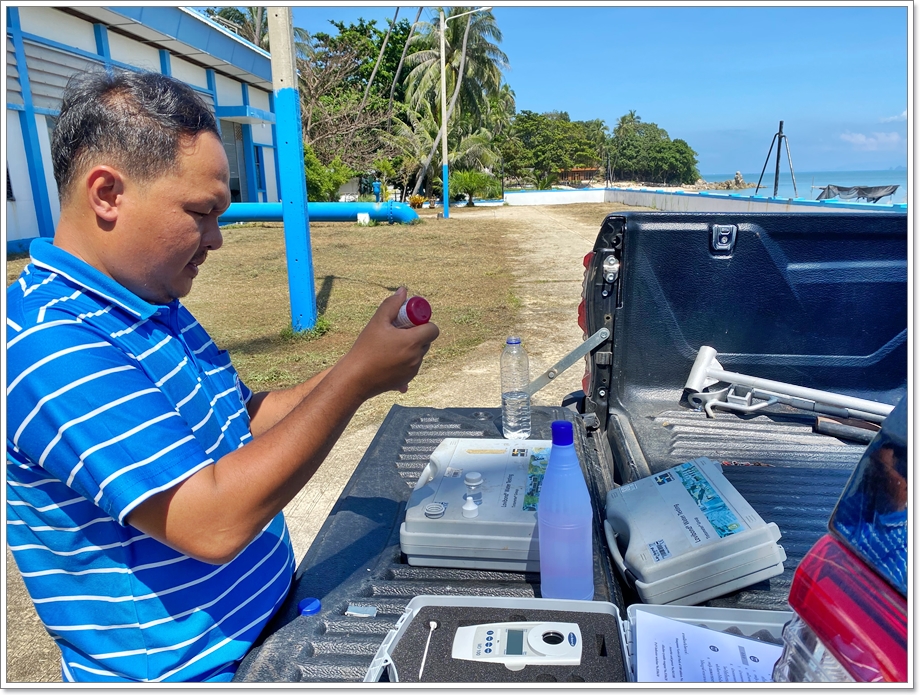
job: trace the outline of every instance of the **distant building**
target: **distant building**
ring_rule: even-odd
[[[59,114],[62,92],[69,76],[100,64],[118,68],[152,70],[171,75],[192,86],[216,114],[230,165],[232,201],[277,202],[279,188],[270,54],[191,9],[167,6],[77,7],[7,6],[6,94],[7,192],[6,238],[8,251],[24,251],[35,236],[53,237],[60,210],[50,153],[50,135]]]

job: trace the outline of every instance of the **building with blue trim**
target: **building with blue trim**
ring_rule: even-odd
[[[24,5],[6,7],[6,168],[7,176],[6,239],[8,252],[25,251],[34,237],[52,237],[61,211],[51,163],[50,136],[59,113],[63,89],[70,75],[98,66],[152,70],[170,75],[192,86],[215,113],[230,166],[232,200],[236,202],[278,202],[279,181],[270,55],[192,9],[166,6],[58,7]]]

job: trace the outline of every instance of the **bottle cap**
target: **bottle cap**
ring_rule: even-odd
[[[319,612],[321,608],[321,603],[319,599],[313,597],[309,597],[301,600],[298,604],[298,608],[299,614],[304,616],[313,615]]]
[[[464,481],[467,486],[474,487],[478,486],[483,483],[483,478],[480,472],[472,471],[467,473],[464,477]]]
[[[551,423],[552,439],[553,445],[560,446],[573,445],[573,426],[571,422],[566,420],[558,420]]]
[[[424,298],[419,296],[415,296],[407,300],[406,307],[406,314],[411,322],[417,326],[427,323],[431,317],[431,308],[430,303]]]
[[[520,344],[521,341],[519,337],[513,336],[507,338],[506,343],[507,344],[511,345]]]

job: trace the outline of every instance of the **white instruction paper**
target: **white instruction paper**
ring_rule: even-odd
[[[773,667],[782,654],[782,646],[734,635],[663,617],[647,611],[636,610],[636,628],[637,682],[772,682]]]

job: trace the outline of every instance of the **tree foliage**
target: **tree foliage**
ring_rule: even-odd
[[[311,200],[332,199],[331,185],[346,173],[382,176],[402,187],[404,195],[411,189],[432,195],[440,186],[441,92],[439,8],[419,8],[412,21],[396,14],[382,28],[362,18],[351,24],[330,20],[331,30],[310,35],[302,28],[294,28],[303,130]],[[672,184],[693,183],[699,178],[696,153],[684,139],[673,139],[655,123],[643,121],[633,110],[620,117],[612,129],[600,118],[574,122],[566,111],[518,112],[513,89],[502,79],[510,64],[499,46],[503,37],[492,13],[465,6],[444,7],[447,20],[445,32],[445,78],[448,101],[447,145],[452,193],[459,191],[470,199],[485,192],[472,186],[498,174],[548,188],[573,168],[607,168],[614,179]],[[202,12],[259,46],[268,49],[267,9],[254,7],[208,7]]]
[[[338,156],[334,157],[328,165],[322,164],[311,146],[307,144],[304,148],[304,161],[308,201],[337,201],[339,188],[350,179],[355,176],[356,172],[342,162]]]
[[[670,184],[683,184],[694,183],[699,177],[696,154],[684,140],[679,139],[672,141],[665,130],[650,122],[643,122],[635,111],[630,111],[619,118],[610,142],[611,170],[615,179],[643,181]]]

